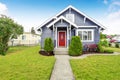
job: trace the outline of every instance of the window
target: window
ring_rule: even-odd
[[[80,37],[83,42],[87,42],[92,41],[94,40],[94,36],[93,33],[94,35],[94,30],[90,29],[85,30],[87,29],[79,29],[81,30],[77,30],[77,36],[81,36]]]
[[[22,35],[22,40],[25,40],[26,36],[24,35]]]
[[[66,14],[66,18],[72,22],[74,22],[74,14]]]

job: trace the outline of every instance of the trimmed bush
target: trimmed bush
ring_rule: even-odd
[[[113,53],[113,50],[112,50],[106,49],[108,50],[104,50],[105,53]]]
[[[53,43],[51,38],[46,38],[44,42],[44,49],[46,52],[53,51],[54,47]]]
[[[73,36],[70,43],[69,50],[69,55],[72,56],[77,56],[81,54],[82,54],[82,45],[81,40],[79,36]]]
[[[118,48],[119,48],[119,44],[117,43],[115,43],[115,47]]]
[[[102,45],[100,41],[98,44],[98,52],[103,53],[104,52],[104,48],[103,50]]]

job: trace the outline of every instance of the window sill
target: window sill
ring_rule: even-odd
[[[81,42],[95,42],[93,40],[87,41],[82,41],[81,39]]]

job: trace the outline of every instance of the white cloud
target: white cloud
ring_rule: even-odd
[[[114,5],[116,5],[120,6],[120,2],[116,1],[118,2],[113,2]]]
[[[113,12],[119,10],[120,8],[120,1],[113,1],[109,6],[109,10],[108,8],[109,12]]]
[[[104,33],[109,34],[120,34],[120,10],[118,11],[109,13],[106,17],[104,17],[101,21],[107,28],[108,29],[104,31]]]
[[[120,34],[120,1],[116,0],[114,0],[110,3],[112,4],[109,4],[108,11],[106,15],[100,20],[102,24],[106,26],[107,28],[108,29],[104,31],[104,33],[109,34]]]
[[[8,13],[8,9],[6,5],[2,3],[0,3],[0,14],[2,14],[7,15]]]
[[[108,4],[108,0],[103,0],[104,5],[105,4]]]
[[[112,20],[116,19],[115,20],[120,18],[120,9],[119,11],[110,13],[107,17],[108,19]]]

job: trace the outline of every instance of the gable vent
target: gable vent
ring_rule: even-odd
[[[74,23],[74,14],[69,14],[71,13],[67,14],[66,13],[66,18],[70,21]]]

